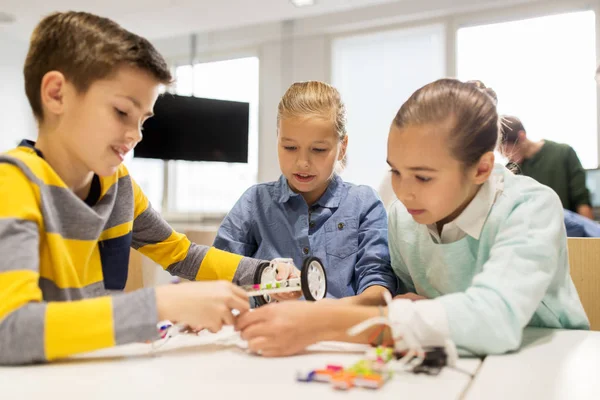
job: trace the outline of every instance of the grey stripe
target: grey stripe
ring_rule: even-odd
[[[133,223],[132,246],[136,250],[146,245],[159,243],[166,240],[171,235],[173,231],[166,221],[148,204],[148,208],[135,219]]]
[[[60,288],[51,280],[41,277],[39,280],[39,286],[42,291],[44,301],[73,301],[88,298],[98,297],[110,294],[111,292],[105,289],[104,283],[103,281],[94,283],[81,288]]]
[[[44,220],[46,232],[59,234],[66,239],[89,240],[97,240],[102,231],[127,222],[133,220],[133,192],[131,178],[127,176],[122,177],[114,184],[110,188],[95,206],[91,208],[67,188],[45,184],[42,180],[38,179],[22,161],[8,156],[0,156],[0,162],[7,162],[16,166],[35,184],[39,187],[41,195],[41,210]],[[115,204],[117,200],[120,204]]]
[[[0,365],[14,365],[45,361],[45,351],[44,344],[46,303],[29,303],[10,314],[0,322]]]
[[[70,190],[66,188],[55,186],[42,185],[40,187],[42,202],[41,207],[47,232],[60,234],[64,239],[92,240],[96,240],[102,231],[105,222],[107,217],[98,214],[80,199]],[[111,200],[114,204],[114,198],[110,198],[102,201]],[[105,211],[109,208],[105,206]]]
[[[158,317],[155,292],[153,288],[147,288],[130,293],[122,294],[113,296],[113,313],[115,332],[115,343],[119,345],[140,341],[154,340],[159,338],[157,329]]]
[[[39,244],[39,231],[36,222],[26,220],[9,218],[4,219],[0,219],[0,272],[22,270],[26,270],[39,271],[39,256],[38,252]]]
[[[175,275],[190,280],[195,280],[202,261],[210,248],[207,246],[201,246],[191,242],[191,245],[184,260],[170,265],[166,270],[173,275]]]
[[[134,210],[134,205],[133,188],[130,176],[126,176],[119,178],[119,179],[116,185],[114,185],[95,207],[97,212],[102,212],[102,210],[98,210],[99,207],[103,206],[103,202],[109,194],[114,195],[116,187],[118,186],[118,197],[117,201],[120,202],[113,207],[111,202],[109,207],[112,207],[112,213],[109,217],[105,225],[104,229],[108,229],[128,222],[133,220]]]
[[[241,286],[254,284],[254,275],[257,268],[260,263],[265,261],[256,259],[253,258],[243,257],[237,269],[233,279],[233,283]]]
[[[0,156],[0,162],[6,162],[16,166],[25,174],[27,178],[39,187],[41,196],[41,208],[46,232],[53,233],[59,233],[64,238],[70,239],[91,240],[97,239],[102,230],[103,222],[103,218],[98,215],[71,191],[68,189],[55,186],[46,185],[43,181],[36,177],[26,164],[20,160],[9,156]],[[59,211],[65,211],[63,216]]]

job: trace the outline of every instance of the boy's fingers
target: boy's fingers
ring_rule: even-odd
[[[246,297],[247,299],[247,292],[243,289],[240,287],[236,285],[233,285],[232,288],[233,293],[237,296],[241,298]]]
[[[222,323],[225,325],[234,325],[235,321],[235,318],[229,309],[227,309],[222,315]]]
[[[226,303],[227,307],[231,309],[237,309],[240,313],[244,313],[250,309],[249,299],[248,299],[247,295],[243,295],[245,296],[241,298],[236,296],[229,299]]]

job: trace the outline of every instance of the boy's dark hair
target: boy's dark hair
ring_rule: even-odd
[[[417,90],[401,107],[394,120],[395,126],[401,129],[407,126],[415,126],[429,124],[450,124],[449,143],[453,156],[467,167],[475,165],[486,152],[494,151],[498,143],[500,127],[498,114],[496,108],[497,97],[494,92],[479,81],[462,82],[455,79],[440,79]]]
[[[165,60],[148,40],[126,30],[112,20],[87,13],[70,11],[62,13],[54,13],[46,17],[37,25],[32,34],[29,48],[24,67],[25,90],[34,114],[38,121],[43,121],[43,114],[40,91],[42,79],[48,71],[60,71],[70,83],[71,82],[80,93],[84,93],[94,81],[108,77],[116,72],[117,68],[124,65],[136,67],[148,72],[161,83],[168,84],[172,81],[171,73]]]
[[[512,144],[517,142],[519,138],[519,131],[526,131],[520,119],[514,116],[504,115],[501,117],[502,131],[502,143],[510,143]]]

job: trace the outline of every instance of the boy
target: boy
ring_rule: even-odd
[[[594,220],[594,214],[591,206],[590,193],[586,186],[586,180],[585,171],[574,149],[568,145],[547,140],[533,141],[528,138],[527,133],[520,119],[516,117],[506,115],[502,117],[503,129],[503,152],[512,164],[516,164],[518,173],[528,176],[551,188],[558,194],[564,209],[568,210]]]
[[[20,364],[58,359],[74,354],[126,343],[158,339],[156,323],[166,319],[216,331],[224,324],[233,324],[231,309],[248,310],[248,299],[243,290],[226,281],[249,284],[260,261],[193,244],[184,235],[174,232],[152,207],[121,162],[142,138],[141,125],[151,116],[160,85],[170,83],[172,79],[166,62],[148,41],[125,30],[110,20],[86,13],[68,12],[52,14],[41,21],[33,32],[24,70],[26,92],[39,127],[37,143],[24,141],[21,146],[0,156],[0,333],[0,364]],[[130,246],[138,249],[173,274],[192,280],[223,280],[219,282],[191,283],[144,289],[131,293],[110,295],[113,290],[122,291],[126,281]],[[281,264],[279,279],[297,273],[294,269]]]

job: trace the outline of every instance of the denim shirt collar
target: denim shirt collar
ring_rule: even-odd
[[[314,204],[322,207],[331,208],[337,208],[339,205],[344,187],[342,178],[335,173],[325,192]],[[284,175],[281,175],[276,185],[279,192],[278,201],[281,203],[287,203],[291,198],[301,196],[299,193],[295,193],[290,187]]]

